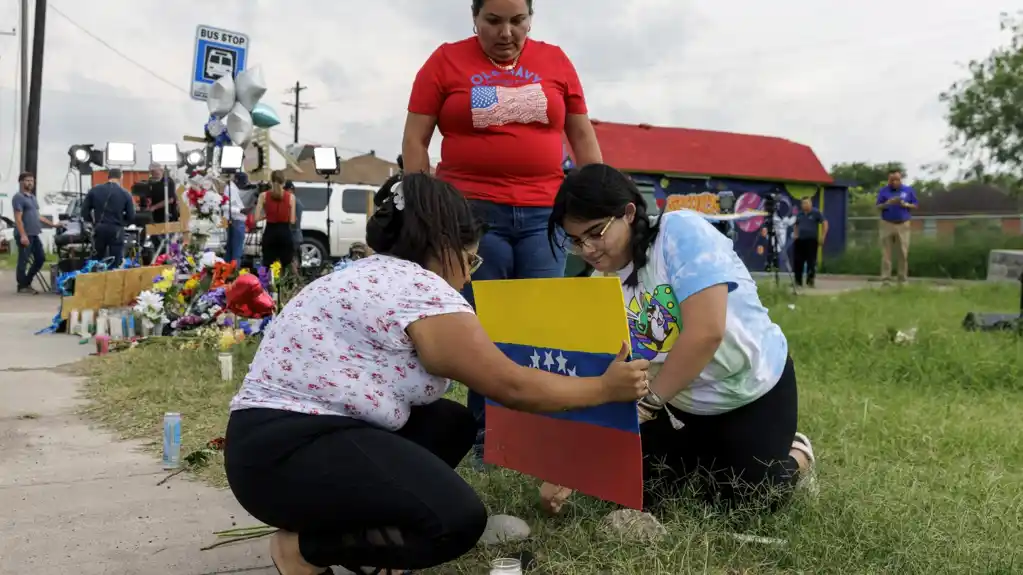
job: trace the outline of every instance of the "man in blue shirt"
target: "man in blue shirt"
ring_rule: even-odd
[[[44,264],[45,258],[44,248],[40,237],[43,223],[54,228],[55,223],[40,215],[38,202],[35,192],[35,180],[33,174],[26,172],[19,175],[19,190],[12,199],[12,206],[15,217],[16,234],[15,238],[18,243],[18,253],[16,273],[17,293],[34,294],[38,293],[32,286],[32,282]]]
[[[130,193],[120,185],[122,174],[121,169],[110,169],[108,173],[108,181],[89,190],[83,202],[82,215],[84,220],[93,224],[93,249],[96,259],[112,258],[112,269],[120,266],[123,258],[124,244],[124,227],[134,221],[136,214],[134,203]]]
[[[801,202],[801,207],[795,218],[795,228],[793,246],[793,256],[795,281],[798,286],[803,286],[803,276],[805,267],[806,280],[808,287],[814,287],[817,261],[818,247],[824,244],[829,229],[828,223],[819,210],[813,207],[812,198],[804,198]]]
[[[888,183],[878,191],[876,205],[881,214],[880,235],[882,250],[881,279],[887,284],[891,281],[892,259],[892,246],[897,247],[900,258],[897,279],[900,284],[906,282],[908,277],[908,256],[911,231],[910,225],[911,211],[917,208],[917,197],[913,188],[902,183],[901,173],[897,170],[889,172]]]

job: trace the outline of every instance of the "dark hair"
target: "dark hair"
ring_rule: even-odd
[[[472,0],[472,11],[473,17],[478,17],[482,10],[487,0]],[[525,0],[528,10],[530,15],[533,15],[533,0]]]
[[[116,179],[120,179],[123,177],[123,173],[121,169],[115,168],[110,168],[108,171],[108,179],[112,180]]]
[[[590,164],[567,174],[555,198],[548,224],[548,237],[553,249],[558,241],[558,230],[563,227],[564,219],[589,220],[624,216],[628,205],[633,204],[636,210],[635,217],[632,223],[630,244],[632,255],[633,271],[624,283],[629,286],[638,286],[638,271],[647,264],[647,251],[655,240],[658,232],[659,220],[652,222],[644,199],[634,182],[628,176],[606,164]]]
[[[374,252],[387,254],[425,266],[430,257],[438,258],[447,272],[450,264],[446,256],[452,252],[458,253],[479,241],[484,232],[484,224],[476,216],[462,194],[452,186],[425,173],[391,176],[373,197],[376,208],[367,225],[367,244]],[[396,192],[400,188],[403,205],[395,206]],[[459,265],[465,273],[465,262],[459,257]]]
[[[901,169],[896,168],[892,168],[888,170],[888,175],[890,176],[894,174],[899,174],[901,177],[902,172]]]
[[[30,172],[22,172],[18,177],[18,182],[20,183],[24,181],[24,180],[28,178],[33,178],[34,180],[34,174]]]

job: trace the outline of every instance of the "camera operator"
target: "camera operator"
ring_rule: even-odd
[[[82,213],[83,219],[93,225],[93,249],[96,259],[113,258],[112,268],[120,267],[123,258],[124,246],[124,226],[134,222],[136,213],[134,203],[130,193],[121,186],[122,170],[113,168],[108,171],[108,181],[89,190],[83,202]]]

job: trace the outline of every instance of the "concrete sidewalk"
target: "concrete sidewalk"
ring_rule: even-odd
[[[14,282],[9,273],[0,273],[0,575],[106,575],[252,573],[259,575],[276,573],[268,560],[266,539],[199,552],[199,548],[214,541],[213,531],[257,524],[235,502],[230,494],[179,477],[158,488],[155,484],[165,475],[155,458],[140,452],[136,444],[121,442],[74,415],[81,405],[79,380],[52,370],[57,366],[79,360],[92,350],[79,344],[77,338],[60,335],[31,335],[51,322],[58,300],[48,296],[18,296],[13,293]]]

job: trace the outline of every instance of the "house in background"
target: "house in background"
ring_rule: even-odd
[[[629,174],[647,199],[662,209],[688,208],[709,213],[719,213],[718,192],[731,191],[736,196],[736,212],[763,209],[765,197],[771,193],[778,193],[777,212],[784,217],[793,214],[802,198],[810,197],[829,222],[830,231],[823,254],[841,253],[845,243],[848,188],[834,182],[810,147],[781,138],[681,128],[623,124],[593,120],[593,125],[606,163]],[[738,223],[734,247],[750,270],[759,271],[765,268],[765,252],[768,248],[765,218],[759,217]],[[778,231],[787,246],[791,238],[791,232],[784,223]],[[566,144],[566,168],[570,167],[574,157]],[[782,266],[787,269],[787,258],[782,254]]]

